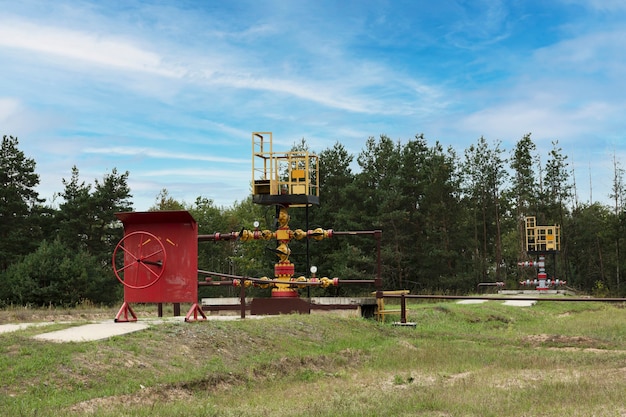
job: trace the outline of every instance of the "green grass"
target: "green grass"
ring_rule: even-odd
[[[623,305],[541,302],[531,308],[509,307],[493,301],[484,304],[464,305],[448,302],[412,304],[410,320],[417,323],[417,328],[404,328],[362,319],[327,314],[282,316],[232,322],[168,323],[143,331],[98,342],[56,344],[32,339],[33,335],[69,326],[63,323],[0,334],[0,415],[15,416],[314,416],[626,416],[623,394],[626,390],[626,309]],[[77,312],[78,321],[89,319],[89,314],[114,316],[116,311]],[[0,312],[5,321],[16,311]],[[27,318],[36,318],[38,311],[28,311]],[[73,311],[63,311],[62,316],[71,318]],[[47,310],[39,312],[43,317],[52,314]]]

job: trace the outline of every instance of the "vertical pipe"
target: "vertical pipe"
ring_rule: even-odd
[[[305,277],[306,275],[307,277],[310,272],[310,240],[307,236],[306,241],[306,268]],[[305,229],[308,233],[309,228],[310,230],[309,223],[309,204],[307,204],[305,210],[306,215],[305,224]],[[310,301],[310,286],[307,286],[307,298],[309,298],[309,303]]]
[[[554,281],[557,277],[557,265],[556,256],[556,252],[554,252],[552,253],[553,261],[553,279]]]
[[[245,282],[242,278],[240,288],[240,310],[241,316],[240,314],[241,319],[245,319],[245,311],[246,307],[245,302]]]
[[[402,324],[406,324],[407,323],[406,312],[406,299],[405,294],[402,294],[401,297],[401,322]]]
[[[381,240],[382,230],[376,230],[375,235],[377,246],[377,275],[375,281],[375,286],[378,291],[382,291],[382,281],[381,270],[382,266],[381,255]]]

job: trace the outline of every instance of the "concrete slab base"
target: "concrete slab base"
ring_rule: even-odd
[[[486,302],[489,300],[473,299],[468,299],[464,300],[461,300],[456,303],[458,304],[481,304]]]
[[[400,322],[395,322],[391,325],[399,327],[410,327],[415,328],[417,324],[414,322],[408,322],[404,323]]]
[[[519,300],[508,300],[503,303],[503,304],[508,306],[525,307],[529,307],[533,305],[538,301],[534,300],[525,300],[521,299]]]
[[[503,305],[518,307],[529,307],[536,304],[537,300],[526,300],[522,298],[518,300],[504,300]],[[484,303],[488,301],[499,301],[496,299],[492,300],[476,299],[468,299],[464,300],[457,301],[458,304],[480,304]]]
[[[184,323],[185,316],[176,316],[178,317],[139,320],[135,322],[116,322],[109,320],[96,323],[91,323],[73,327],[57,331],[49,332],[33,336],[34,339],[61,343],[66,342],[85,342],[101,340],[116,336],[127,334],[146,329],[151,326],[161,324],[167,322],[177,322]],[[209,320],[223,321],[240,320],[239,316],[213,316]],[[266,316],[249,316],[246,320],[263,318]],[[195,325],[189,323],[186,325]]]
[[[110,321],[105,322],[94,323],[41,334],[32,337],[35,339],[61,343],[66,342],[85,342],[106,339],[111,337],[130,333],[146,329],[150,326],[145,322],[133,322],[117,323]]]

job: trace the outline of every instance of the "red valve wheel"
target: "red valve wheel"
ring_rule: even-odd
[[[118,280],[125,286],[132,289],[145,289],[155,284],[162,277],[166,263],[166,252],[163,243],[154,235],[150,233],[142,231],[137,231],[128,234],[123,237],[117,245],[113,253],[113,270]]]

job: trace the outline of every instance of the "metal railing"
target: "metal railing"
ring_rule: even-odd
[[[597,302],[620,303],[626,303],[626,298],[598,298],[576,297],[553,297],[539,296],[535,297],[519,296],[514,297],[512,296],[469,296],[447,295],[422,295],[403,294],[399,295],[381,295],[382,297],[387,298],[400,299],[401,307],[401,323],[406,325],[407,321],[406,312],[407,312],[406,303],[406,299],[429,299],[452,300],[483,300],[506,301],[517,301],[521,300],[530,301],[571,302]]]

